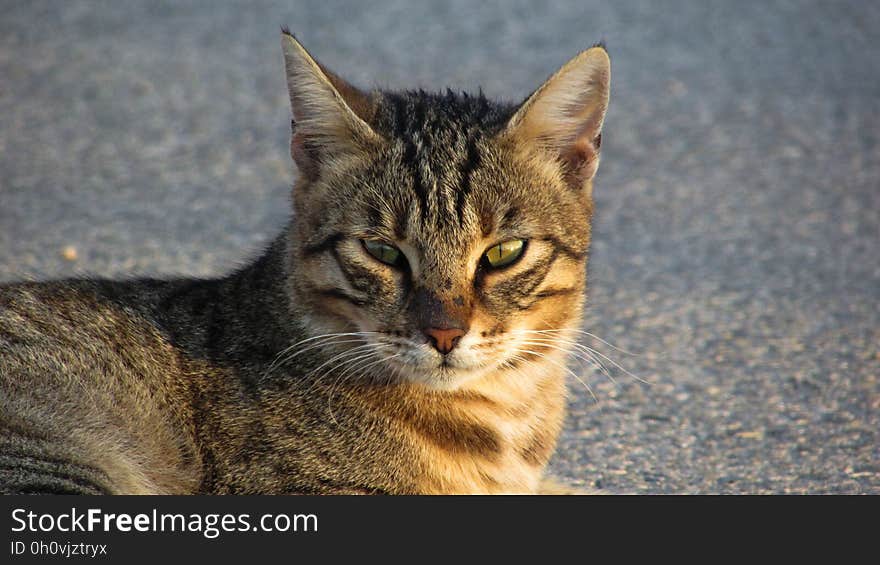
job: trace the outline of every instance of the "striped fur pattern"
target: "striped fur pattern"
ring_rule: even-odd
[[[498,104],[479,94],[360,91],[318,63],[286,30],[282,35],[293,120],[291,155],[300,173],[293,191],[293,221],[255,262],[225,277],[211,280],[73,280],[0,286],[0,491],[66,493],[541,493],[544,470],[555,445],[564,414],[567,349],[561,345],[581,323],[592,210],[591,194],[608,96],[609,60],[601,45],[580,53],[520,105]],[[523,241],[521,256],[499,269],[486,263],[487,249],[510,240]],[[393,265],[376,259],[365,242],[389,246],[395,252]],[[441,346],[433,331],[456,333],[451,345]]]

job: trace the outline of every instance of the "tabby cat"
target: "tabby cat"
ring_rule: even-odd
[[[478,94],[360,91],[317,62],[285,29],[282,38],[293,120],[290,151],[299,173],[292,194],[293,220],[251,265],[219,279],[71,280],[0,285],[0,492],[15,493],[540,493],[553,485],[542,478],[564,418],[567,346],[581,322],[592,209],[591,187],[599,159],[600,133],[609,97],[610,60],[601,44],[576,55],[520,105],[497,104]]]

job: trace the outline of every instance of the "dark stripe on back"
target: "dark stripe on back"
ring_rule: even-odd
[[[0,457],[0,494],[111,494],[106,486],[107,478],[102,471],[73,462],[55,459],[39,453],[24,453],[3,442],[2,447],[3,453]],[[31,440],[37,442],[42,440]]]

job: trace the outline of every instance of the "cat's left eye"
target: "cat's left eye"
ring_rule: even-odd
[[[509,240],[490,247],[484,254],[485,261],[493,268],[501,268],[510,265],[520,258],[525,248],[525,240]]]
[[[395,247],[375,240],[361,240],[365,249],[372,257],[385,264],[396,267],[402,267],[405,263],[405,258],[401,251]]]

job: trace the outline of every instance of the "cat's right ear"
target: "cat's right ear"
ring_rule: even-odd
[[[289,31],[282,29],[282,43],[292,115],[291,155],[301,174],[312,177],[316,176],[322,163],[346,153],[360,151],[381,139],[368,124],[376,107],[370,97],[345,81],[318,63]]]

